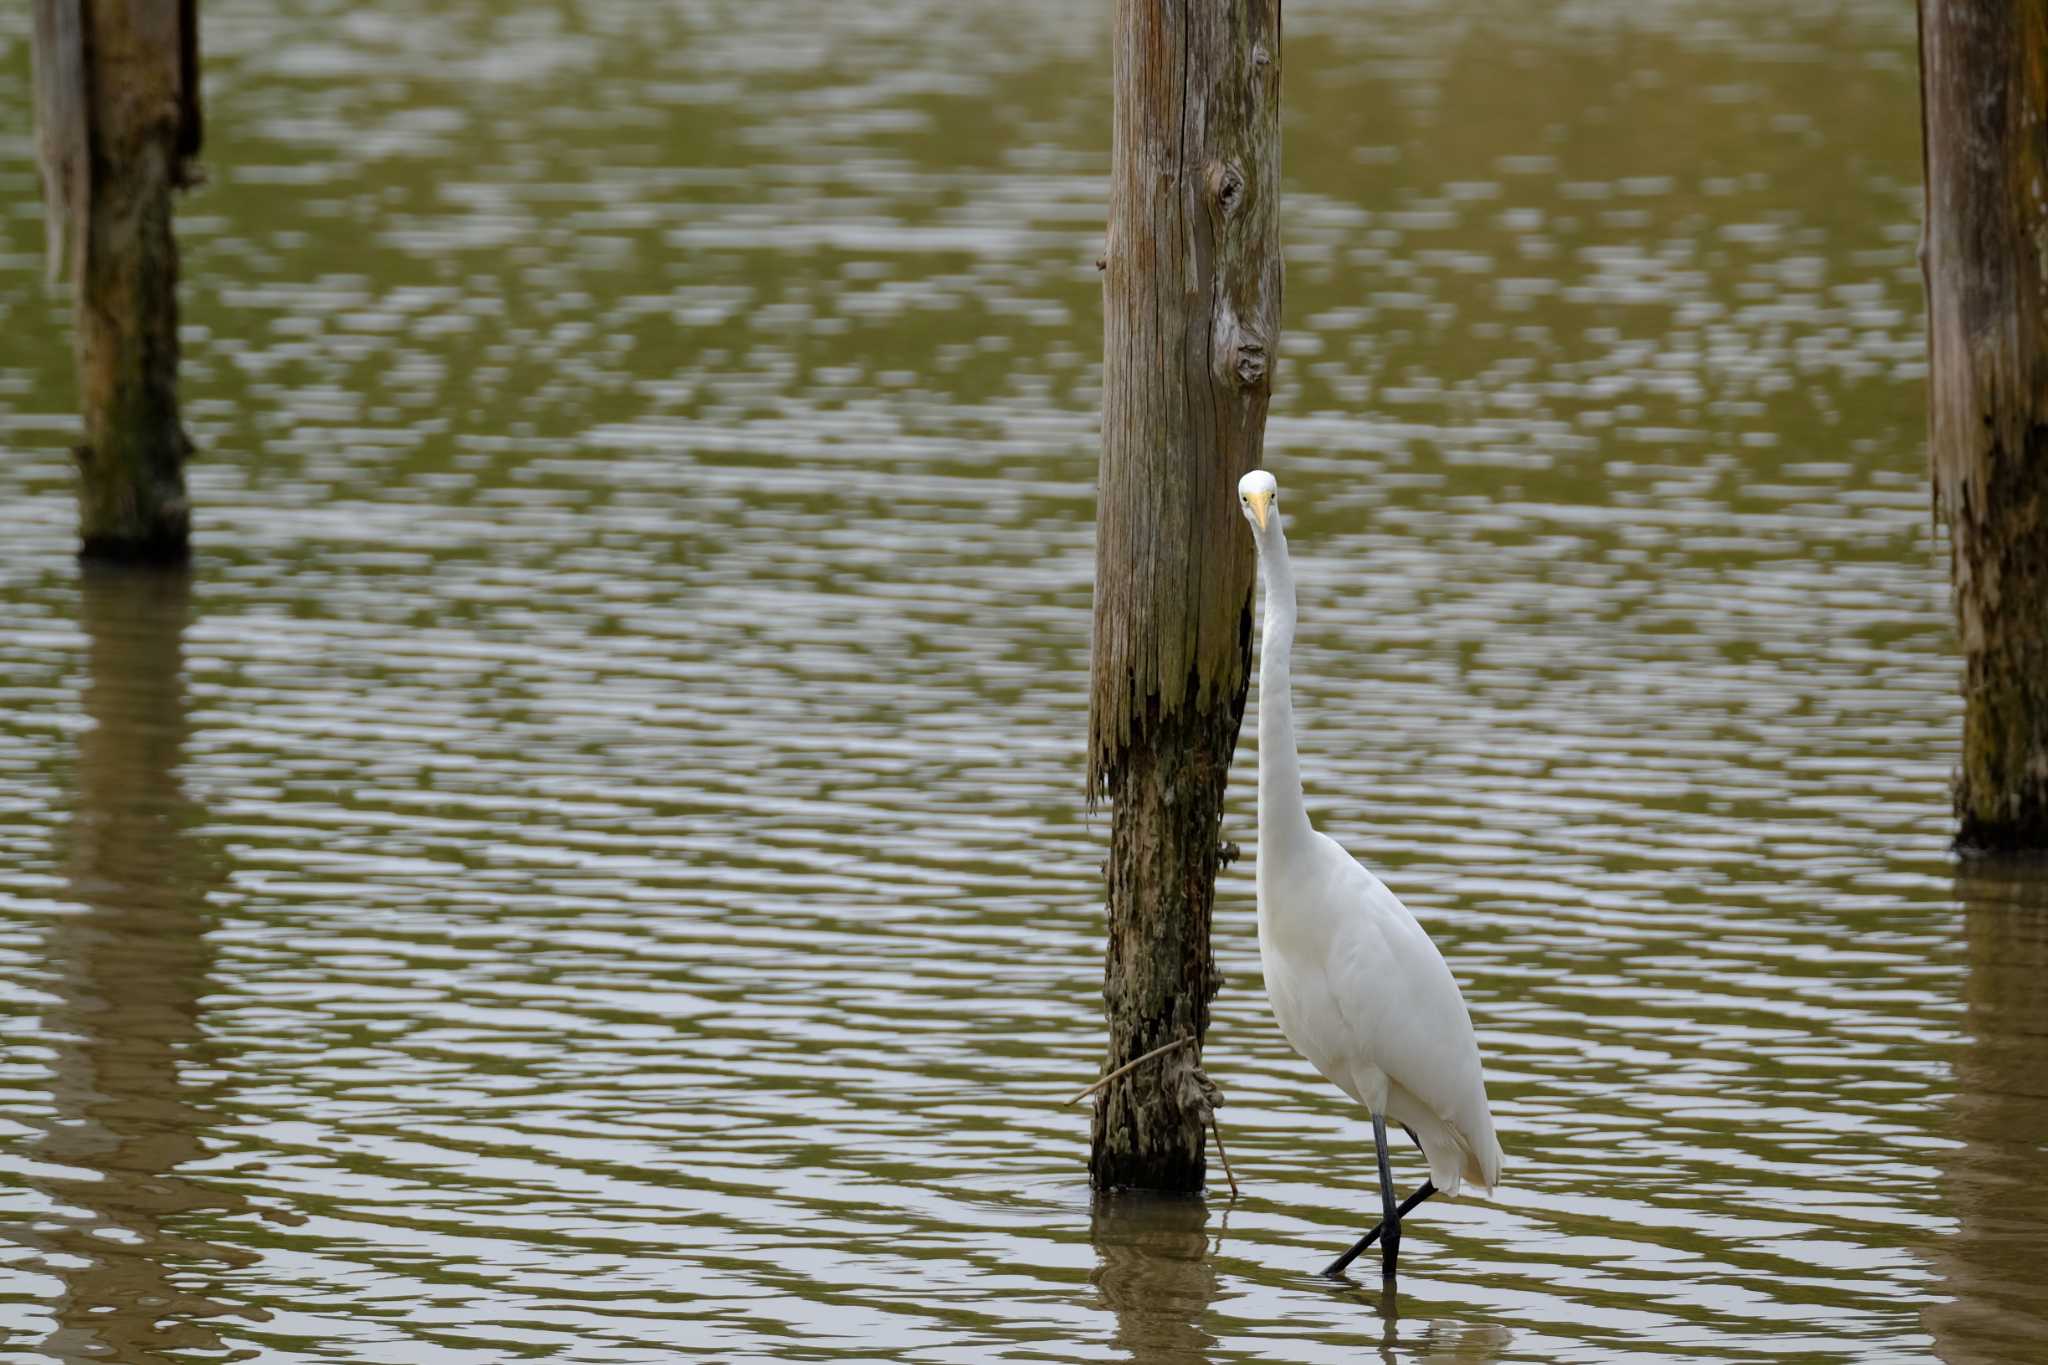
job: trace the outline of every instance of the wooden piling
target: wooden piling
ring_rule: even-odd
[[[1104,996],[1110,1035],[1105,1073],[1181,1036],[1199,1040],[1110,1084],[1096,1104],[1090,1174],[1096,1186],[1191,1191],[1203,1184],[1205,1099],[1196,1072],[1217,980],[1209,941],[1223,797],[1249,684],[1254,554],[1236,502],[1237,479],[1259,463],[1280,327],[1282,272],[1278,225],[1281,0],[1119,0],[1115,18],[1113,163],[1107,249],[1104,256],[1105,402],[1098,510],[1088,789],[1113,805],[1107,884],[1109,933]]]
[[[182,468],[191,446],[178,417],[177,252],[172,230],[172,193],[186,184],[199,143],[196,1],[192,0],[34,0],[34,49],[39,162],[43,177],[51,274],[68,254],[74,282],[75,354],[86,440],[78,449],[81,554],[88,559],[177,563],[189,555],[189,511]]]
[[[1964,851],[2048,850],[2048,0],[1921,0],[1920,25],[1926,211],[1922,254],[1929,308],[1929,451],[1934,500],[1950,531],[1954,609],[1964,660],[1964,734],[1955,788],[1958,847]]]

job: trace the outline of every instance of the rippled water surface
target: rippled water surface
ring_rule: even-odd
[[[71,559],[73,402],[63,296],[44,292],[27,138],[26,16],[0,16],[0,509],[0,1343],[9,1360],[442,1362],[853,1359],[2025,1360],[2045,1355],[2040,1266],[2048,1262],[2048,886],[1950,862],[1946,783],[1959,723],[1943,564],[1923,481],[1916,90],[1911,8],[1890,4],[1287,5],[1287,311],[1268,459],[1288,486],[1305,617],[1297,672],[1310,804],[1414,906],[1466,983],[1511,1164],[1499,1198],[1431,1204],[1410,1223],[1398,1300],[1312,1274],[1376,1208],[1368,1122],[1285,1047],[1260,993],[1248,866],[1228,874],[1216,934],[1226,981],[1207,1055],[1243,1197],[1091,1203],[1078,1091],[1100,1063],[1102,820],[1081,808],[1109,72],[1104,6],[1085,3],[218,3],[206,5],[209,183],[183,203],[188,408],[201,553],[188,580],[85,575]],[[1252,839],[1249,729],[1229,835]]]

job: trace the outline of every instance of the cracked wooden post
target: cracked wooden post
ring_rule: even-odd
[[[190,444],[179,421],[176,392],[179,353],[176,250],[172,232],[172,192],[186,184],[199,143],[196,0],[34,0],[34,53],[39,166],[42,170],[51,278],[69,253],[74,284],[75,351],[86,442],[78,448],[81,554],[90,559],[177,563],[188,556],[189,512],[182,469]]]
[[[1104,1073],[1182,1036],[1199,1040],[1111,1083],[1096,1104],[1090,1170],[1094,1185],[1193,1192],[1203,1185],[1206,1100],[1197,1070],[1217,980],[1209,941],[1223,797],[1247,692],[1251,654],[1253,550],[1236,505],[1236,481],[1260,461],[1281,314],[1282,274],[1278,220],[1280,165],[1280,0],[1118,0],[1115,23],[1113,160],[1107,248],[1104,254],[1105,373],[1087,789],[1113,803],[1107,882],[1109,930],[1104,997],[1110,1039]]]
[[[1922,262],[1928,294],[1930,463],[1935,505],[1951,532],[1951,574],[1959,639],[1965,658],[1963,747],[1955,788],[1960,850],[2012,851],[2048,849],[2048,334],[2048,0],[1923,0],[1919,10],[1926,198]]]

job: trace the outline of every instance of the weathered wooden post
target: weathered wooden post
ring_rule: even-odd
[[[178,418],[176,384],[179,354],[176,250],[172,232],[172,191],[185,185],[200,141],[196,0],[34,0],[34,52],[38,156],[43,178],[51,278],[55,278],[68,247],[74,282],[75,348],[86,440],[77,450],[82,555],[94,559],[177,562],[188,555],[189,512],[182,471],[189,444]]]
[[[1223,797],[1246,696],[1251,655],[1253,551],[1235,500],[1237,479],[1259,463],[1280,325],[1280,0],[1118,0],[1115,22],[1113,157],[1105,284],[1105,402],[1099,495],[1088,788],[1114,805],[1107,879],[1109,933],[1104,995],[1110,1037],[1105,1072],[1183,1037],[1198,1040],[1135,1069],[1106,1088],[1095,1108],[1090,1176],[1097,1186],[1193,1191],[1203,1184],[1206,1105],[1196,1070],[1216,980],[1209,936]]]
[[[1930,465],[1936,506],[1951,530],[1953,601],[1965,661],[1963,750],[1955,791],[1959,848],[1992,851],[2048,848],[2048,333],[2048,104],[2048,5],[2041,0],[1923,0],[1919,8],[1926,206],[1922,256],[1929,306]]]

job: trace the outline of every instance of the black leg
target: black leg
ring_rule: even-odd
[[[1373,1114],[1375,1144],[1383,1207],[1381,1244],[1384,1277],[1391,1281],[1396,1274],[1401,1228],[1391,1175],[1384,1116]]]
[[[1334,1277],[1342,1274],[1355,1259],[1381,1238],[1384,1225],[1377,1225],[1327,1268],[1324,1273]],[[1416,1207],[1438,1192],[1435,1186],[1427,1178],[1416,1191],[1402,1202],[1396,1214],[1396,1218],[1404,1218]]]

